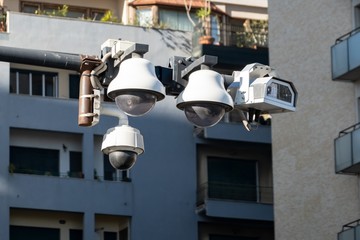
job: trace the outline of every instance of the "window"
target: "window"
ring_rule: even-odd
[[[209,240],[256,240],[259,238],[247,237],[235,236],[219,235],[211,235],[213,234],[209,235]]]
[[[19,226],[10,226],[10,240],[22,240],[26,239],[47,240],[60,240],[60,229],[52,228],[35,227]]]
[[[106,11],[105,9],[95,9],[91,8],[83,7],[72,6],[70,5],[67,12],[66,17],[73,18],[78,18],[96,20],[100,20],[104,15]],[[63,5],[37,2],[30,2],[22,1],[21,4],[21,12],[30,13],[34,13],[39,10],[42,12],[48,13],[52,13],[54,11],[61,9]]]
[[[76,74],[70,74],[69,77],[69,98],[76,99],[80,98],[79,97],[79,89],[80,79],[80,75]]]
[[[128,240],[128,228],[124,228],[126,229],[122,229],[119,233],[119,240]]]
[[[59,150],[35,148],[24,147],[10,146],[10,164],[9,171],[12,173],[21,173],[41,175],[59,176]]]
[[[117,237],[117,233],[115,232],[110,232],[104,231],[104,240],[115,240],[119,239]]]
[[[58,97],[57,91],[58,85],[58,73],[46,72],[34,71],[30,70],[10,69],[10,93],[31,95],[47,97]]]
[[[229,158],[212,157],[208,157],[207,163],[208,175],[208,198],[225,199],[239,200],[252,201],[257,201],[257,162],[252,160],[233,159]]]
[[[116,180],[117,176],[116,178],[117,173],[116,175],[116,169],[112,167],[109,161],[109,159],[108,155],[104,155],[104,180],[109,180],[111,181]]]
[[[22,9],[21,11],[25,13],[35,13],[39,8],[40,10],[40,5],[36,3],[22,3]]]
[[[354,14],[354,20],[355,28],[356,28],[360,27],[360,5],[359,3],[356,7],[355,5]]]
[[[82,240],[83,238],[83,230],[79,229],[70,229],[69,232],[69,240]]]
[[[147,9],[138,9],[137,12],[137,20],[139,25],[142,26],[146,27],[151,26],[153,25],[152,14],[152,12],[150,8],[145,8]]]
[[[69,151],[70,159],[70,166],[69,177],[82,178],[83,178],[82,167],[82,152]]]
[[[358,117],[357,121],[358,120],[359,123],[360,121],[360,97],[358,97],[357,100],[357,105]]]
[[[165,27],[168,28],[176,30],[189,31],[193,31],[194,26],[192,24],[188,18],[186,12],[184,11],[178,11],[172,10],[160,9],[159,12],[159,18],[160,24],[165,24]],[[193,19],[196,23],[197,19],[195,13],[191,13],[192,20]]]

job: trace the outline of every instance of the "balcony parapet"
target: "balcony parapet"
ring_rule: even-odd
[[[338,233],[338,240],[355,240],[359,238],[360,234],[360,219],[357,220],[346,224],[342,227],[342,231]]]
[[[351,126],[339,132],[339,136],[334,140],[335,148],[335,169],[336,173],[352,174],[356,174],[360,173],[360,149],[357,147],[360,143],[360,123]]]
[[[350,32],[343,35],[336,39],[335,44],[331,48],[332,73],[332,80],[342,80],[355,81],[360,79],[360,55],[358,54],[360,50],[360,27],[355,29]]]
[[[205,215],[209,217],[215,217],[253,220],[268,221],[274,221],[273,210],[273,191],[272,187],[267,187],[247,185],[239,185],[219,183],[205,183],[199,187],[198,193],[197,212],[200,215]]]
[[[203,203],[207,199],[229,200],[238,201],[250,202],[255,203],[260,203],[273,204],[273,188],[271,187],[259,186],[253,185],[235,184],[231,184],[215,182],[208,182],[210,183],[205,183],[199,186],[197,200],[198,205]]]

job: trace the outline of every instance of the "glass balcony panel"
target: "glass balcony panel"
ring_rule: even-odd
[[[332,50],[332,73],[333,79],[335,79],[348,72],[348,41],[345,40],[333,46],[331,50]]]
[[[352,165],[351,146],[351,134],[347,134],[335,140],[335,156],[336,168],[336,172],[339,172],[351,166]]]
[[[332,63],[332,76],[333,80],[348,80],[355,81],[360,79],[360,57],[358,53],[360,50],[360,28],[357,28],[342,36],[337,39],[335,44],[331,47]]]
[[[360,67],[360,53],[359,55],[360,49],[360,32],[356,34],[355,34],[348,39],[349,53],[349,68],[350,72],[352,70]]]
[[[352,141],[353,159],[353,164],[355,164],[360,163],[360,148],[358,147],[360,143],[360,129],[356,129],[352,134]],[[360,238],[360,235],[359,236]]]
[[[339,240],[355,240],[355,230],[356,229],[352,228],[350,229],[349,229],[340,233],[339,232],[338,239]]]
[[[355,240],[360,240],[360,225],[357,225],[355,228]]]

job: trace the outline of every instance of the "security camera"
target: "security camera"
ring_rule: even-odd
[[[138,155],[142,154],[144,151],[144,147],[143,136],[141,135],[139,130],[127,125],[121,125],[113,128],[110,128],[104,136],[101,149],[103,153],[109,155],[109,160],[112,166],[116,169],[123,170],[127,170],[131,168],[135,164]]]
[[[225,89],[223,77],[217,72],[210,70],[199,70],[190,74],[187,86],[183,92],[181,92],[177,99],[177,107],[185,112],[187,119],[195,125],[199,127],[209,127],[213,126],[219,122],[226,112],[233,110],[233,101],[231,97]]]
[[[126,113],[127,115],[135,117],[144,115],[150,111],[154,106],[156,102],[165,98],[165,89],[161,82],[157,79],[154,65],[148,60],[141,58],[131,58],[123,61],[120,65],[118,74],[110,83],[107,90],[107,93],[110,98],[115,100],[115,102],[119,109]]]
[[[241,72],[237,71],[233,72],[234,82],[229,86],[228,91],[234,99],[234,103],[237,108],[247,112],[251,109],[257,110],[263,113],[269,113],[267,114],[295,111],[296,109],[297,92],[292,82],[277,78],[273,69],[265,65],[256,63],[247,65]]]

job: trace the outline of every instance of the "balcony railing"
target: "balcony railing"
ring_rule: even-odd
[[[345,129],[340,132],[338,138],[334,139],[335,147],[335,169],[336,173],[356,174],[360,173],[360,148],[358,147],[360,143],[360,123],[358,123]]]
[[[346,34],[338,38],[335,43],[331,48],[332,66],[332,80],[349,80],[354,81],[360,79],[360,55],[358,54],[360,50],[360,28],[357,28]]]
[[[201,185],[198,190],[197,201],[198,205],[204,203],[205,199],[231,200],[240,201],[252,202],[259,203],[273,203],[273,188],[271,187],[258,186],[254,185],[236,184],[231,184],[215,182],[209,182]]]
[[[356,240],[360,239],[360,219],[356,220],[347,224],[342,227],[342,231],[338,233],[338,240]]]
[[[268,31],[267,27],[262,27],[252,28],[249,30],[242,26],[234,25],[229,25],[221,24],[218,28],[210,27],[204,27],[199,24],[194,28],[193,37],[193,46],[196,46],[198,44],[202,44],[201,39],[202,37],[207,35],[212,37],[213,42],[209,43],[210,44],[220,45],[227,46],[233,46],[247,48],[251,48],[255,49],[259,47],[268,47]]]

